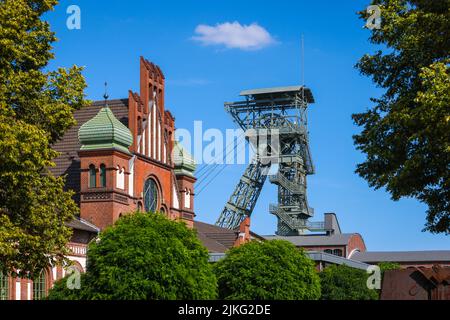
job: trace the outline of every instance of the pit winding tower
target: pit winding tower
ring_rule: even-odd
[[[265,182],[268,176],[270,182],[278,186],[278,203],[269,205],[269,212],[278,218],[277,235],[295,235],[302,234],[306,231],[324,231],[324,222],[308,222],[309,218],[313,217],[315,211],[308,205],[307,196],[307,175],[314,174],[315,169],[312,160],[309,144],[307,121],[307,111],[308,105],[314,103],[314,98],[310,89],[303,86],[290,86],[242,91],[239,95],[246,98],[242,101],[225,103],[225,109],[232,117],[235,123],[246,132],[246,138],[253,146],[256,152],[254,157],[246,169],[235,189],[225,206],[216,224],[222,227],[236,229],[246,216],[251,216],[256,203]],[[256,139],[248,138],[254,134]],[[262,140],[266,145],[261,147]]]

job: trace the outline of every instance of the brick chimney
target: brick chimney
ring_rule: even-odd
[[[247,216],[241,223],[239,227],[239,231],[237,239],[235,241],[234,247],[237,247],[250,241],[250,217]]]

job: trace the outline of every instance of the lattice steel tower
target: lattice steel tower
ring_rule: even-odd
[[[309,207],[306,194],[307,184],[306,176],[315,173],[309,146],[307,124],[307,108],[309,103],[314,103],[314,99],[310,89],[303,86],[285,87],[251,90],[241,92],[241,96],[245,97],[244,101],[225,103],[225,110],[232,115],[234,121],[247,133],[252,132],[258,139],[252,139],[247,136],[247,140],[255,147],[256,152],[255,156],[247,168],[222,212],[216,224],[223,227],[234,229],[238,227],[245,217],[251,215],[266,179],[268,175],[270,182],[278,186],[278,204],[271,204],[268,211],[278,217],[277,235],[294,235],[303,234],[306,230],[315,231],[322,231],[324,227],[324,222],[316,222],[312,223],[307,220],[314,215],[314,210]],[[279,167],[274,174],[268,174],[274,170],[274,166],[269,172],[270,165]],[[265,146],[261,147],[260,141],[262,137],[270,137],[264,139]]]

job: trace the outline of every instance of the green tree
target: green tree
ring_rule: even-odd
[[[377,290],[369,289],[367,285],[368,274],[363,270],[357,269],[344,265],[332,265],[325,268],[320,274],[320,280],[322,291],[322,300],[374,300],[378,299],[378,294]]]
[[[0,263],[4,272],[13,272],[20,270],[20,275],[27,275],[31,277],[56,260],[60,260],[66,251],[65,246],[72,232],[64,225],[79,211],[70,192],[63,192],[64,182],[63,177],[54,177],[47,169],[55,164],[51,161],[58,155],[50,146],[62,136],[67,129],[74,124],[73,111],[82,107],[87,103],[83,92],[86,85],[80,68],[75,66],[68,69],[60,68],[55,71],[46,71],[49,60],[53,58],[52,44],[56,39],[47,22],[43,21],[40,17],[56,5],[57,0],[1,0],[0,5]]]
[[[385,187],[395,201],[403,197],[414,197],[428,206],[425,230],[435,233],[450,233],[450,82],[449,73],[450,51],[450,0],[377,0],[372,3],[380,6],[382,18],[380,29],[373,29],[370,39],[371,43],[384,46],[386,50],[380,50],[373,54],[367,54],[360,59],[357,67],[363,75],[369,76],[378,87],[385,89],[384,94],[379,98],[371,98],[374,106],[365,112],[353,115],[354,122],[362,128],[362,132],[354,137],[355,144],[367,157],[365,161],[357,166],[357,173],[376,189]],[[364,19],[369,18],[364,11],[359,14]]]
[[[401,269],[401,265],[397,263],[393,262],[379,262],[378,265],[382,273],[382,275],[385,271],[392,270],[397,270]]]
[[[261,242],[254,241],[228,251],[226,257],[215,264],[214,269],[217,276],[220,298],[228,300],[244,299],[249,300],[317,300],[320,296],[320,287],[319,278],[312,260],[305,256],[304,252],[298,249],[291,243],[281,240],[273,240]]]
[[[141,300],[214,299],[217,295],[217,282],[211,266],[208,261],[209,256],[207,251],[200,242],[195,231],[190,229],[182,222],[171,221],[160,214],[134,213],[119,219],[114,226],[108,228],[101,233],[97,242],[92,242],[89,246],[87,256],[88,263],[86,273],[81,277],[81,290],[71,290],[67,288],[66,279],[58,282],[50,292],[48,299],[112,299]]]

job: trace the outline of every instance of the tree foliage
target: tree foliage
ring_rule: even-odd
[[[242,299],[247,300],[270,300],[274,299],[289,300],[314,300],[320,298],[320,288],[319,279],[312,260],[305,256],[304,252],[298,249],[289,242],[281,240],[274,240],[261,242],[254,241],[230,250],[224,259],[216,263],[214,269],[217,276],[220,298],[230,300]]]
[[[401,269],[401,265],[395,262],[379,262],[378,265],[382,273],[382,275],[385,271],[392,270],[397,270]]]
[[[344,265],[332,265],[325,268],[320,274],[320,280],[322,291],[322,300],[374,300],[378,299],[378,294],[377,290],[369,289],[367,285],[368,274],[363,270],[357,269]]]
[[[425,229],[431,232],[449,234],[450,230],[450,84],[449,72],[450,52],[450,0],[374,0],[373,4],[380,5],[382,20],[380,29],[373,29],[370,39],[371,43],[384,46],[386,49],[362,57],[357,66],[362,74],[371,77],[374,83],[385,91],[381,97],[372,99],[374,106],[365,112],[353,115],[354,122],[362,128],[362,132],[354,137],[356,147],[367,155],[366,161],[357,166],[356,172],[367,181],[371,187],[379,188],[385,187],[395,201],[403,197],[413,197],[428,205]],[[367,14],[361,11],[361,17],[367,20]]]
[[[194,230],[188,229],[183,222],[171,221],[159,214],[133,213],[119,219],[114,226],[108,228],[101,233],[97,242],[92,242],[89,246],[87,256],[88,263],[86,273],[81,277],[81,290],[69,290],[65,284],[65,280],[59,281],[50,292],[48,299],[113,299],[138,300],[215,299],[217,294],[217,282],[208,260],[209,256],[207,251],[200,242]]]
[[[70,230],[65,225],[78,211],[70,192],[63,192],[64,178],[52,176],[48,169],[55,164],[51,161],[58,155],[51,148],[51,144],[58,140],[70,126],[74,125],[73,111],[80,108],[86,104],[83,91],[86,85],[80,68],[75,66],[68,69],[60,68],[55,71],[46,71],[49,60],[53,58],[52,44],[56,39],[47,22],[41,19],[42,15],[53,8],[58,1],[52,0],[1,0],[0,5],[0,263],[4,272],[14,272],[20,269],[20,274],[30,276],[37,274],[52,261],[61,259],[65,251],[65,246],[70,236]]]

